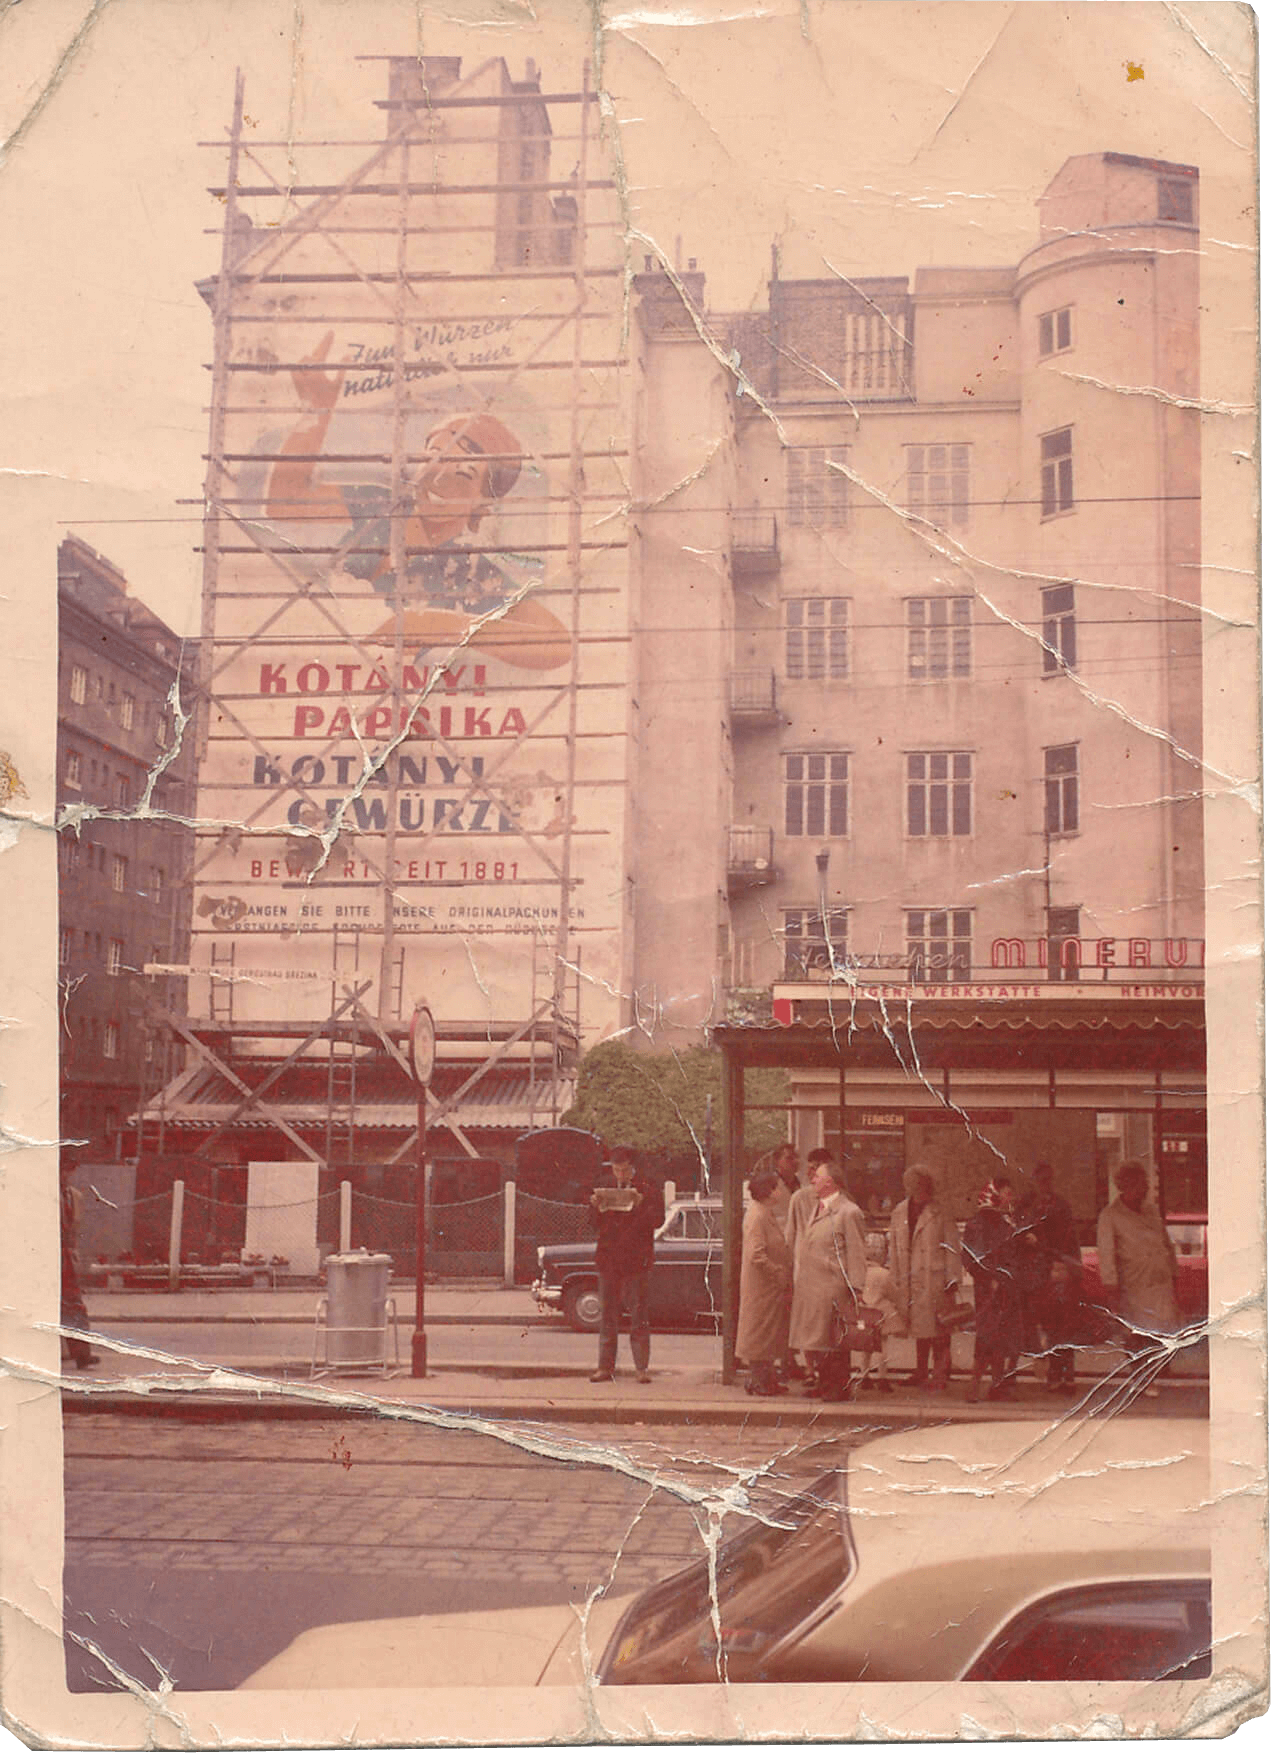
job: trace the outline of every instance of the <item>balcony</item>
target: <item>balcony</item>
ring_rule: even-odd
[[[735,896],[753,888],[773,884],[778,877],[774,857],[774,835],[772,827],[730,827],[727,876],[730,896]]]
[[[777,573],[780,566],[778,527],[776,516],[768,514],[735,514],[731,518],[731,568],[735,581],[766,576]]]
[[[777,678],[772,668],[731,672],[729,680],[729,706],[731,723],[736,726],[777,725],[783,718],[777,702]]]

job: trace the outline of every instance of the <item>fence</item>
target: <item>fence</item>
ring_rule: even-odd
[[[170,1190],[133,1201],[132,1250],[82,1266],[91,1275],[129,1286],[298,1279],[297,1241],[313,1241],[321,1270],[330,1253],[362,1248],[391,1256],[393,1277],[414,1277],[417,1257],[417,1205],[356,1190],[350,1181],[300,1200],[275,1203],[237,1203],[192,1190],[179,1178]],[[478,1277],[500,1279],[510,1287],[530,1281],[536,1275],[538,1246],[589,1242],[595,1237],[591,1207],[535,1197],[509,1182],[496,1192],[464,1201],[427,1204],[427,1269],[432,1278]],[[674,1185],[664,1188],[668,1206],[675,1197]]]

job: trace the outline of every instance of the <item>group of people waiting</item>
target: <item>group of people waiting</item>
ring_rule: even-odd
[[[861,1353],[861,1378],[890,1393],[883,1348],[888,1337],[912,1339],[916,1362],[906,1384],[941,1393],[953,1375],[951,1332],[963,1323],[974,1327],[974,1355],[965,1400],[1002,1400],[1011,1399],[1019,1360],[1026,1353],[1045,1356],[1049,1391],[1074,1392],[1076,1349],[1125,1321],[1131,1349],[1178,1329],[1175,1252],[1157,1210],[1149,1202],[1147,1172],[1140,1162],[1127,1162],[1116,1172],[1117,1197],[1099,1217],[1098,1242],[1103,1313],[1084,1299],[1080,1246],[1070,1206],[1054,1187],[1054,1169],[1045,1160],[1034,1166],[1030,1191],[1019,1199],[1012,1177],[997,1174],[979,1193],[977,1210],[962,1229],[941,1209],[931,1169],[917,1163],[904,1176],[905,1197],[892,1212],[887,1236],[869,1231],[833,1157],[824,1148],[811,1151],[802,1183],[796,1151],[786,1144],[758,1165],[749,1182],[750,1201],[744,1221],[737,1354],[748,1365],[747,1392],[766,1397],[786,1392],[788,1379],[803,1377],[808,1396],[833,1402],[853,1395],[852,1354]],[[966,1269],[974,1286],[972,1310],[960,1298]]]

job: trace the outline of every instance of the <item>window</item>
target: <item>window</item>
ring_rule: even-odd
[[[972,910],[906,910],[906,946],[909,976],[913,981],[946,980],[968,981],[971,970],[972,946]]]
[[[64,782],[66,786],[78,789],[82,786],[82,761],[81,756],[77,751],[69,750],[65,754],[64,773]]]
[[[104,680],[102,674],[96,674],[94,680],[94,696],[96,700],[101,701],[104,695]]]
[[[841,527],[847,525],[849,481],[844,468],[847,463],[847,447],[825,448],[788,448],[787,453],[787,521],[792,526]]]
[[[143,1053],[144,1063],[151,1064],[156,1058],[156,1035],[149,1031],[144,1036]]]
[[[820,679],[843,680],[849,678],[848,600],[839,598],[788,599],[785,608],[786,647],[786,676],[792,679]]]
[[[1076,621],[1073,585],[1065,583],[1041,589],[1042,603],[1042,668],[1045,675],[1065,673],[1075,667],[1077,658]]]
[[[1068,426],[1041,437],[1041,501],[1042,519],[1071,509],[1074,505],[1072,459],[1072,429]]]
[[[135,724],[136,700],[132,694],[124,693],[120,701],[120,723],[124,730],[132,730]]]
[[[1045,1598],[1018,1615],[985,1652],[966,1677],[979,1680],[1173,1680],[1209,1678],[1212,1670],[1211,1584],[1207,1579],[1184,1581],[1125,1581],[1076,1587]]]
[[[148,884],[148,893],[152,900],[159,900],[164,890],[166,881],[166,874],[164,869],[160,867],[151,867],[149,871]]]
[[[970,505],[969,444],[936,444],[911,446],[907,447],[907,505],[910,512],[943,527],[954,528],[968,525]]]
[[[119,1025],[112,1020],[105,1023],[103,1034],[103,1057],[110,1060],[118,1059],[120,1038]]]
[[[107,969],[110,975],[119,975],[123,969],[124,945],[122,941],[112,938],[108,944]]]
[[[1078,982],[1082,951],[1080,937],[1080,911],[1078,907],[1050,907],[1046,913],[1048,981]]]
[[[1050,836],[1074,833],[1079,831],[1079,797],[1078,746],[1073,744],[1046,749],[1044,782],[1045,802],[1045,831]]]
[[[969,836],[972,831],[972,754],[963,752],[907,753],[907,828],[909,836]]]
[[[126,858],[117,854],[112,856],[111,865],[111,887],[114,892],[122,893],[126,890],[127,868],[128,864]]]
[[[908,676],[910,681],[932,681],[950,678],[970,678],[972,665],[971,642],[971,600],[966,597],[909,598],[906,602],[908,642]]]
[[[131,791],[129,778],[126,774],[117,772],[115,778],[114,801],[117,808],[127,808],[129,804]]]
[[[845,837],[848,830],[849,753],[802,753],[785,755],[785,835]]]
[[[904,310],[896,322],[884,313],[866,308],[846,313],[846,356],[845,379],[846,389],[855,396],[908,397],[910,393],[910,346],[906,332],[907,314]]]
[[[1072,345],[1072,308],[1064,308],[1057,311],[1042,314],[1039,319],[1039,352],[1042,357],[1069,349]]]
[[[1193,200],[1193,186],[1189,179],[1161,178],[1158,182],[1158,220],[1190,225],[1194,223]]]
[[[64,965],[70,962],[73,952],[74,931],[68,927],[62,927],[59,933],[59,963]]]
[[[88,691],[88,676],[86,668],[82,665],[73,664],[70,673],[70,699],[73,704],[82,705],[86,702]]]
[[[784,911],[784,937],[785,977],[799,979],[814,971],[824,971],[847,966],[847,911],[841,908],[824,911],[818,908],[807,908]]]

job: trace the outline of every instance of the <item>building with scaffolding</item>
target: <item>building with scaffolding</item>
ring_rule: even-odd
[[[306,180],[287,179],[284,144],[245,139],[240,89],[229,135],[221,268],[202,288],[215,321],[205,525],[197,835],[192,873],[192,974],[187,1017],[171,1016],[190,1061],[145,1119],[157,1181],[190,1155],[250,1207],[283,1176],[301,1201],[322,1202],[331,1168],[409,1176],[417,1144],[408,1020],[424,1004],[437,1018],[437,1045],[425,1126],[435,1194],[494,1189],[520,1132],[555,1123],[570,1101],[578,1045],[633,1024],[633,994],[672,994],[664,971],[636,981],[637,948],[658,946],[700,1003],[714,956],[723,853],[704,827],[728,816],[727,741],[717,692],[689,742],[689,702],[667,688],[657,716],[638,707],[665,664],[695,680],[723,677],[729,625],[728,462],[701,522],[721,594],[713,628],[700,640],[686,634],[688,592],[706,566],[676,545],[660,577],[646,562],[632,387],[673,370],[724,430],[730,391],[682,296],[650,274],[647,299],[625,299],[622,228],[591,89],[546,93],[532,65],[519,80],[496,58],[467,73],[450,57],[390,58],[382,140],[309,143]],[[687,851],[683,905],[666,884],[669,839]],[[647,770],[679,804],[669,820],[636,780]],[[704,435],[684,421],[685,448],[696,465]],[[708,731],[718,752],[715,775],[704,774]],[[630,638],[648,616],[660,633]]]

